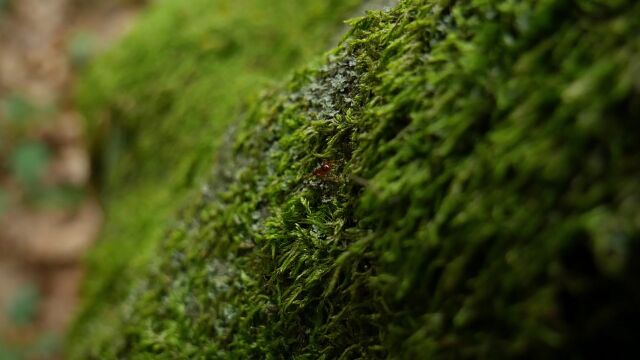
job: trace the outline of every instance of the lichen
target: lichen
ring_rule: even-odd
[[[114,330],[79,353],[84,358],[294,358],[298,359],[335,358],[588,358],[634,353],[640,291],[637,284],[640,230],[638,104],[640,2],[620,0],[613,2],[580,0],[494,1],[405,0],[393,9],[372,12],[350,22],[352,28],[341,44],[323,62],[298,71],[282,84],[263,93],[241,117],[227,146],[218,147],[212,172],[198,197],[194,196],[167,233],[148,266],[136,275],[141,287],[113,310]],[[313,170],[326,161],[332,164],[330,176],[315,176]]]

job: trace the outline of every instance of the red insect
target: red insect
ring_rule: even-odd
[[[314,176],[324,178],[328,176],[326,175],[329,175],[333,168],[333,163],[331,162],[323,162],[320,166],[313,170],[313,174]]]

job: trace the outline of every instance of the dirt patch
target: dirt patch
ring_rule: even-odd
[[[78,298],[78,288],[83,275],[81,259],[98,234],[102,217],[99,205],[91,192],[89,157],[80,118],[74,107],[70,93],[75,75],[90,58],[107,47],[126,32],[139,10],[141,4],[111,0],[93,2],[74,0],[0,0],[0,125],[0,359],[55,359],[59,341],[74,311]]]

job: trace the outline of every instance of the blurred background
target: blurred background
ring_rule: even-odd
[[[121,0],[0,0],[0,359],[56,359],[65,329],[73,315],[83,274],[82,257],[99,233],[102,214],[91,188],[89,158],[80,120],[71,100],[73,79],[94,56],[106,48],[125,33],[143,6],[145,1]]]

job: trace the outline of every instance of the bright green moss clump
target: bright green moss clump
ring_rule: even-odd
[[[186,207],[165,238],[150,267],[131,287],[128,298],[114,312],[118,329],[80,354],[86,358],[224,358],[235,359],[400,358],[405,359],[596,358],[637,351],[634,341],[640,327],[640,289],[638,285],[640,246],[640,83],[640,3],[629,0],[464,1],[408,0],[390,11],[374,12],[352,22],[352,32],[323,64],[297,73],[287,84],[264,95],[241,120],[230,143],[219,148],[213,173],[196,201]],[[314,170],[323,163],[332,165],[328,174],[316,177]]]

